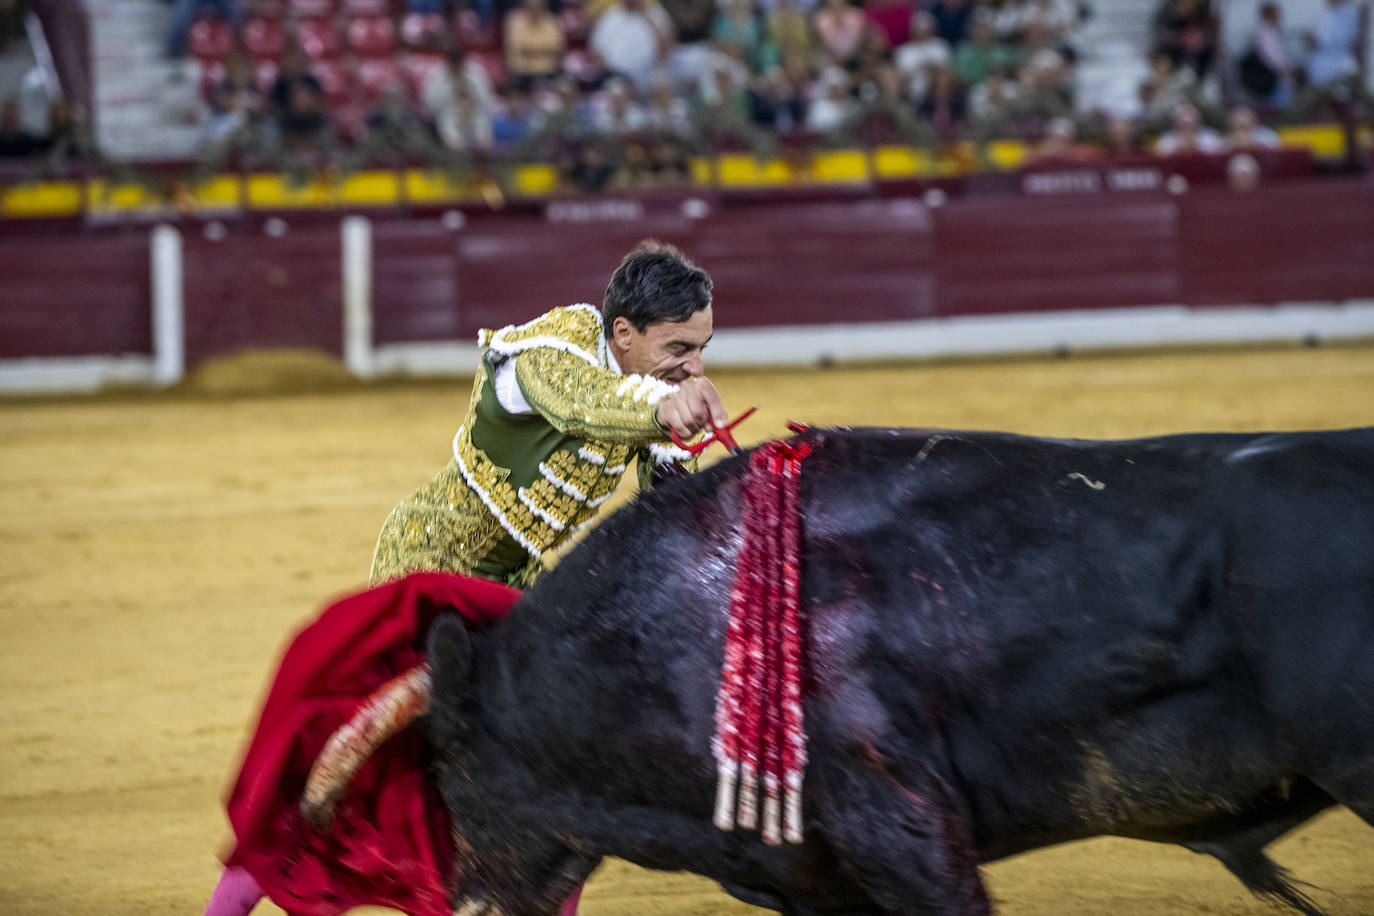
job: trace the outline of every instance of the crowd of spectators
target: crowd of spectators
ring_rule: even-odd
[[[1259,20],[1239,60],[1238,69],[1239,82],[1256,103],[1270,110],[1283,110],[1296,106],[1305,110],[1324,97],[1357,95],[1360,91],[1362,65],[1359,49],[1362,31],[1371,28],[1369,3],[1359,0],[1325,0],[1322,14],[1311,31],[1298,34],[1284,26],[1281,6],[1273,1],[1261,4]]]
[[[1153,151],[1160,154],[1273,144],[1277,137],[1260,123],[1333,86],[1356,84],[1360,0],[1325,0],[1324,15],[1311,35],[1289,34],[1276,3],[1265,3],[1252,39],[1234,68],[1232,104],[1223,106],[1217,19],[1209,0],[1162,0],[1154,21],[1154,57],[1133,104],[1108,111],[1083,111],[1074,98],[1077,34],[1092,9],[1080,0],[485,0],[455,7],[452,0],[175,0],[168,56],[193,55],[202,65],[207,161],[219,164],[228,153],[262,157],[344,149],[360,159],[396,155],[464,168],[474,162],[552,160],[580,187],[685,182],[692,154],[717,150],[774,151],[793,145],[899,143],[935,148],[961,140],[1021,139],[1035,156],[1076,158]]]
[[[690,155],[709,150],[774,150],[789,144],[891,142],[933,146],[972,136],[1040,136],[1051,119],[1073,116],[1074,30],[1086,12],[1068,0],[865,0],[570,0],[499,0],[456,10],[419,0],[400,12],[368,0],[291,0],[280,17],[248,16],[233,0],[180,0],[167,52],[178,56],[186,46],[205,65],[206,147],[266,151],[322,148],[340,142],[376,153],[404,137],[405,152],[456,161],[497,156],[514,161],[534,157],[562,162],[572,180],[592,188],[611,181],[655,184],[687,180]]]

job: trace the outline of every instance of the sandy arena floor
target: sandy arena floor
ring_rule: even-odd
[[[223,397],[195,394],[0,404],[0,915],[197,914],[219,871],[215,855],[228,836],[220,799],[282,641],[327,598],[364,582],[376,531],[394,501],[442,465],[467,396],[466,383],[363,387],[298,396]],[[1374,424],[1374,345],[1334,348],[1188,353],[775,373],[733,373],[717,378],[729,406],[764,408],[740,430],[749,443],[784,431],[785,421],[992,428],[1063,436],[1122,437],[1179,431],[1319,428]],[[1029,854],[985,870],[1003,916],[1135,916],[1193,913],[1235,916],[1269,913],[1216,863],[1178,848],[1115,840],[1096,840]],[[1316,888],[1312,895],[1335,916],[1374,915],[1374,830],[1340,809],[1275,844],[1275,857]],[[761,912],[730,900],[701,878],[651,873],[611,861],[592,880],[583,900],[585,916],[741,914]]]

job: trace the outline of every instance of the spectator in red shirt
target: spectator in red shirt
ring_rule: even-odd
[[[910,0],[867,0],[864,12],[869,23],[884,37],[887,48],[895,48],[905,43],[911,33],[913,7]]]

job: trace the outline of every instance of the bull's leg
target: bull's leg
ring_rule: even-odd
[[[1212,855],[1218,859],[1258,897],[1289,906],[1308,916],[1326,916],[1325,912],[1305,893],[1296,886],[1289,872],[1277,864],[1264,853],[1262,847],[1245,842],[1227,842],[1187,844],[1193,851]]]
[[[1374,607],[1355,605],[1341,608],[1336,619],[1340,622],[1329,627],[1346,648],[1343,654],[1326,644],[1329,670],[1319,671],[1321,684],[1328,685],[1328,693],[1300,696],[1304,703],[1296,704],[1291,726],[1295,745],[1305,757],[1299,765],[1309,778],[1370,825],[1374,827],[1374,636],[1368,623],[1374,616]],[[1359,636],[1350,631],[1356,624],[1365,627]]]
[[[1295,751],[1297,768],[1314,783],[1374,827],[1374,643],[1374,636],[1356,637],[1334,625],[1335,638],[1354,648],[1341,652],[1326,642],[1311,653],[1312,665],[1319,665],[1324,657],[1336,659],[1305,679],[1295,676],[1286,684],[1286,694],[1280,696],[1291,704],[1286,711],[1284,736]],[[1362,621],[1370,619],[1371,612],[1350,607],[1342,612],[1341,620]]]
[[[1336,802],[1330,795],[1305,778],[1299,778],[1285,785],[1276,785],[1246,803],[1191,824],[1119,830],[1119,835],[1155,842],[1179,844],[1195,852],[1215,857],[1243,882],[1250,891],[1263,899],[1289,906],[1309,916],[1324,916],[1322,912],[1302,890],[1286,870],[1274,863],[1264,852],[1264,847]]]
[[[1212,855],[1219,860],[1258,897],[1287,905],[1309,916],[1325,916],[1324,912],[1294,882],[1288,871],[1274,863],[1263,851],[1268,844],[1332,804],[1330,797],[1306,780],[1300,780],[1284,797],[1260,804],[1255,812],[1224,816],[1208,831],[1206,823],[1200,827],[1204,835],[1182,840],[1184,846],[1196,852]]]
[[[934,916],[989,916],[992,910],[978,872],[978,857],[970,826],[950,787],[937,773],[930,772],[895,774],[877,749],[869,746],[846,758],[828,761],[814,769],[816,810],[827,837],[843,865],[883,911],[892,914],[930,914]]]

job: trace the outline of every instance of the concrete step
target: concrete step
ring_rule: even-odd
[[[160,0],[87,0],[92,22],[92,42],[100,141],[112,157],[134,160],[193,156],[201,142],[200,69],[196,61],[170,62],[164,58],[163,51],[172,8]]]
[[[1094,15],[1076,32],[1075,43],[1081,55],[1074,76],[1080,110],[1088,110],[1099,107],[1117,108],[1134,99],[1139,84],[1148,71],[1148,57],[1153,38],[1151,25],[1159,0],[1091,0]]]

